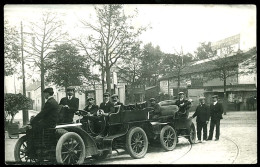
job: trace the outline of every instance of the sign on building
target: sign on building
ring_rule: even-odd
[[[239,34],[232,36],[219,41],[215,42],[211,44],[211,47],[213,51],[224,48],[228,47],[235,44],[240,44],[240,34]]]

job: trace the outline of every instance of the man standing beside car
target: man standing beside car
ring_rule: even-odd
[[[78,110],[79,106],[79,99],[73,96],[75,91],[76,90],[72,87],[68,87],[66,91],[67,91],[67,97],[62,98],[59,105],[62,105],[63,107],[61,117],[62,117],[60,122],[63,123],[72,123],[73,121],[74,113]]]
[[[197,126],[197,133],[198,143],[201,143],[201,132],[203,128],[203,141],[204,143],[207,139],[207,125],[209,121],[210,113],[209,108],[205,103],[205,97],[200,97],[199,99],[200,103],[197,107],[195,112],[191,117],[191,118],[198,117],[196,118]]]
[[[210,105],[210,115],[211,119],[210,124],[210,128],[209,135],[207,140],[212,140],[214,128],[216,125],[216,132],[215,139],[216,141],[219,140],[220,132],[220,119],[223,119],[222,115],[223,113],[223,108],[222,104],[218,102],[218,97],[217,95],[213,95],[212,97],[213,101],[213,104]]]

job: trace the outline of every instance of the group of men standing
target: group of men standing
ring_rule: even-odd
[[[212,140],[213,136],[213,132],[215,127],[216,127],[215,139],[216,141],[219,140],[220,132],[220,120],[224,118],[222,116],[223,112],[223,108],[222,104],[218,102],[218,98],[217,94],[212,96],[213,102],[209,107],[205,102],[205,97],[200,97],[199,99],[200,103],[197,107],[195,112],[191,117],[191,118],[198,117],[196,118],[197,126],[197,136],[199,144],[201,141],[201,132],[203,129],[203,142],[205,142],[207,140]],[[209,135],[207,138],[207,125],[209,121],[210,119],[210,126]]]

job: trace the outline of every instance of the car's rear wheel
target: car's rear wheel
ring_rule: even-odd
[[[172,127],[168,125],[164,126],[161,130],[160,135],[160,142],[164,150],[165,149],[166,151],[170,151],[172,150],[176,147],[177,139],[176,133],[173,127]]]
[[[81,164],[84,162],[85,156],[85,145],[81,137],[77,134],[73,132],[68,132],[66,133],[60,137],[56,146],[56,157],[57,163],[62,164]]]
[[[144,157],[147,151],[148,147],[148,140],[145,132],[142,128],[138,127],[132,127],[128,132],[126,136],[126,149],[132,158],[136,158],[136,159]]]
[[[196,140],[196,132],[195,125],[192,123],[189,130],[189,134],[188,139],[191,144],[194,144]]]
[[[14,157],[16,162],[37,162],[37,159],[35,158],[30,157],[29,154],[30,154],[28,149],[27,136],[23,136],[19,139],[18,139],[17,143],[15,145],[14,153]]]

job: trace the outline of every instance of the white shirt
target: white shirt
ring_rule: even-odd
[[[214,104],[212,105],[216,105],[217,101],[212,103]]]
[[[68,99],[71,100],[72,96],[68,96]]]

